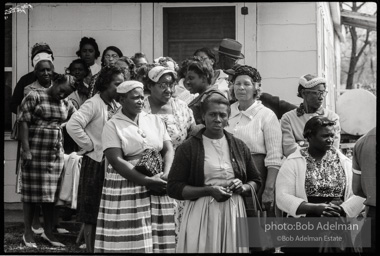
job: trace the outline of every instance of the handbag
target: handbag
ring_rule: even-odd
[[[258,230],[253,231],[258,233],[260,247],[250,247],[250,252],[267,251],[274,250],[275,247],[270,233],[265,231],[265,226],[266,222],[267,212],[263,210],[259,201],[257,194],[253,185],[249,183],[248,184],[250,187],[251,193],[251,197],[244,197],[246,204],[246,211],[247,217],[255,217],[254,220],[258,222]],[[250,201],[249,198],[253,198]]]
[[[157,174],[162,172],[163,166],[163,162],[161,154],[157,150],[149,148],[143,151],[142,156],[138,162],[135,166],[135,169],[141,173],[149,177],[151,177]],[[166,191],[160,193],[153,191],[149,192],[153,195],[160,196],[166,194]]]

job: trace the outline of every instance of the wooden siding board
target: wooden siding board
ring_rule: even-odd
[[[262,91],[280,97],[281,100],[285,100],[293,104],[298,105],[302,102],[302,99],[296,96],[297,94],[299,77],[295,77],[293,78],[286,78],[278,79],[264,78],[262,81]]]
[[[141,3],[141,30],[140,41],[141,43],[140,48],[141,46],[140,51],[144,53],[150,62],[154,59],[153,52],[153,44],[154,46],[153,35],[153,3]]]
[[[135,4],[131,5],[112,5],[112,30],[118,30],[141,29],[140,18],[140,5],[136,5]]]
[[[260,24],[308,24],[316,22],[315,7],[315,3],[311,2],[309,3],[305,2],[285,2],[283,3],[278,2],[274,3],[257,3],[258,12],[257,23]]]
[[[257,25],[257,51],[311,51],[317,50],[317,46],[315,28],[315,24],[308,24],[304,25]]]
[[[316,51],[298,52],[293,51],[291,52],[258,52],[257,55],[258,57],[257,66],[260,73],[263,78],[282,78],[299,77],[304,74],[309,73],[316,74],[317,69],[316,62]]]
[[[10,203],[17,202],[21,202],[21,195],[16,193],[15,192],[15,185],[5,185],[4,188],[4,203]]]

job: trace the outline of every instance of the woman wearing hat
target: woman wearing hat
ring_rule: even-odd
[[[85,239],[87,252],[93,253],[94,249],[95,234],[97,218],[102,191],[104,178],[104,158],[101,139],[102,131],[105,124],[119,108],[120,106],[115,100],[117,95],[116,88],[124,81],[123,70],[117,67],[104,67],[99,75],[96,85],[98,93],[84,103],[71,117],[66,126],[67,132],[72,138],[85,152],[82,159],[78,192],[78,220],[85,224],[84,229]]]
[[[324,116],[336,122],[335,126],[336,130],[334,144],[335,149],[339,149],[340,139],[340,133],[339,116],[335,113],[327,109],[323,108],[322,104],[324,99],[327,94],[326,87],[326,79],[322,77],[318,77],[310,74],[308,74],[301,77],[300,76],[297,96],[303,99],[303,101],[299,107],[284,114],[281,119],[282,141],[283,152],[285,156],[288,156],[298,148],[307,146],[308,143],[303,136],[303,130],[306,122],[313,116]]]
[[[184,141],[187,137],[195,123],[192,111],[187,105],[186,103],[181,100],[171,97],[175,91],[176,83],[176,72],[168,68],[162,66],[158,66],[151,69],[148,73],[149,80],[147,84],[150,91],[150,96],[146,97],[144,101],[144,111],[148,113],[159,115],[165,124],[172,141],[174,149]]]
[[[245,142],[251,151],[252,157],[259,171],[263,181],[263,185],[257,194],[259,199],[269,216],[275,216],[274,188],[277,174],[282,162],[282,137],[280,124],[276,116],[273,111],[263,105],[259,98],[261,94],[261,78],[260,74],[254,67],[243,65],[236,69],[232,77],[233,89],[231,95],[238,100],[231,105],[231,115],[229,121],[229,125],[226,130]]]
[[[168,68],[162,66],[158,66],[151,69],[148,74],[149,79],[147,83],[150,92],[150,96],[146,97],[144,101],[144,111],[153,114],[157,114],[165,124],[173,145],[174,150],[186,139],[195,125],[195,122],[192,111],[183,100],[171,97],[175,93],[176,81],[176,72]],[[176,235],[179,231],[180,219],[183,204],[180,202],[176,202],[175,214],[176,228]],[[167,180],[167,177],[162,177],[166,180]]]
[[[22,145],[22,195],[21,199],[23,203],[25,232],[23,236],[23,241],[27,247],[37,248],[31,227],[35,205],[40,204],[42,205],[44,220],[44,232],[41,237],[48,241],[51,245],[59,247],[65,247],[55,237],[52,232],[53,226],[53,210],[58,188],[58,181],[63,168],[63,160],[62,137],[61,126],[71,115],[75,111],[75,107],[65,98],[77,88],[73,77],[68,75],[58,75],[53,81],[53,85],[45,90],[33,90],[26,96],[21,105],[18,120],[20,124],[20,138]]]
[[[11,111],[15,114],[17,114],[17,109],[18,107],[21,103],[24,97],[24,88],[29,85],[33,83],[37,78],[35,75],[34,71],[31,72],[21,77],[19,81],[18,81],[14,90],[13,93],[11,101]],[[53,53],[49,45],[45,43],[37,43],[32,47],[31,56],[32,67],[34,67],[33,60],[37,54],[42,53],[46,53],[51,55],[51,60],[54,61],[54,58]]]
[[[164,124],[159,116],[145,113],[143,109],[144,96],[142,83],[132,80],[123,82],[116,89],[119,96],[119,101],[122,107],[104,126],[102,134],[102,141],[104,153],[110,164],[107,169],[103,186],[101,201],[98,214],[95,243],[95,253],[103,253],[107,252],[114,253],[167,253],[174,252],[175,244],[174,204],[172,199],[165,195],[156,195],[166,191],[166,182],[162,176],[167,176],[173,160],[174,154],[173,146]],[[162,157],[163,171],[152,176],[148,176],[140,172],[136,166],[148,150],[158,152]]]

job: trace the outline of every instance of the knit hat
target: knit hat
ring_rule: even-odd
[[[301,76],[299,80],[299,84],[303,87],[307,89],[311,88],[319,84],[325,84],[327,83],[326,79],[322,77],[318,77],[310,74],[306,74],[306,75]]]
[[[127,93],[132,90],[136,88],[139,88],[144,89],[144,85],[141,82],[133,80],[128,80],[130,81],[125,81],[118,86],[116,90],[116,92],[122,94]]]

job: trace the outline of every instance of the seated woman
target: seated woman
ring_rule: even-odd
[[[104,158],[101,138],[103,127],[107,120],[111,118],[114,113],[116,113],[120,106],[115,100],[117,95],[116,89],[124,80],[124,74],[123,70],[115,66],[116,67],[104,67],[99,75],[96,85],[98,93],[84,103],[78,111],[72,115],[67,124],[67,132],[71,137],[85,152],[82,159],[78,191],[78,203],[79,205],[78,220],[85,224],[84,229],[85,239],[87,252],[93,253],[94,247],[96,223],[102,191],[104,178]]]
[[[327,82],[325,78],[308,74],[301,77],[300,76],[297,96],[303,99],[303,103],[297,108],[288,112],[283,115],[280,122],[282,131],[282,142],[283,152],[286,157],[293,153],[298,148],[307,146],[307,142],[303,136],[303,131],[305,124],[311,117],[318,116],[322,116],[334,121],[336,130],[335,134],[334,145],[335,149],[339,149],[340,139],[340,133],[339,116],[335,113],[327,109],[323,108],[322,104],[324,99],[327,94],[326,87]]]
[[[65,246],[57,240],[53,234],[54,202],[56,202],[59,189],[59,179],[63,169],[64,157],[62,146],[62,136],[61,125],[75,112],[75,107],[65,98],[76,89],[76,84],[73,77],[68,75],[57,75],[53,81],[53,85],[47,89],[40,89],[32,90],[24,99],[21,104],[18,120],[20,124],[20,138],[22,145],[22,199],[23,204],[25,232],[23,236],[23,241],[27,247],[37,248],[31,227],[35,205],[41,203],[44,217],[44,233],[40,236],[46,240],[53,246],[60,247]]]
[[[290,216],[297,217],[305,216],[308,217],[334,217],[339,216],[356,217],[363,208],[364,198],[354,195],[352,189],[352,167],[351,160],[349,159],[333,146],[335,135],[335,122],[325,117],[315,116],[306,122],[303,133],[305,138],[308,142],[308,147],[300,149],[298,147],[295,152],[288,156],[279,171],[276,182],[276,200],[278,207]]]
[[[238,100],[231,105],[231,115],[229,121],[229,125],[226,130],[245,142],[250,149],[254,161],[261,175],[263,181],[263,185],[258,192],[259,201],[263,204],[263,208],[267,210],[269,216],[275,216],[274,189],[277,174],[282,162],[282,139],[281,128],[278,120],[273,111],[263,105],[259,98],[261,94],[261,77],[259,72],[254,68],[244,65],[236,69],[232,77],[233,89],[230,95]]]
[[[171,170],[170,170],[167,189],[169,196],[179,200],[185,200],[185,204],[176,249],[176,253],[205,253],[248,252],[248,245],[240,247],[237,242],[248,237],[248,226],[236,221],[240,217],[246,217],[245,207],[242,195],[250,195],[251,184],[257,191],[261,184],[260,176],[253,162],[250,151],[243,141],[234,137],[223,129],[227,124],[230,111],[229,101],[222,95],[212,94],[202,102],[203,120],[206,126],[194,136],[192,136],[177,148]]]
[[[125,81],[116,88],[122,108],[105,124],[102,134],[102,141],[104,153],[110,164],[106,170],[97,222],[95,245],[95,253],[109,252],[114,253],[126,252],[131,253],[174,253],[175,244],[174,204],[172,199],[165,195],[156,195],[166,191],[166,181],[162,178],[167,176],[173,160],[174,152],[170,138],[166,130],[165,125],[157,115],[148,114],[142,111],[144,98],[143,89],[143,84],[137,81]],[[147,176],[139,171],[136,166],[148,148],[162,154],[163,172],[151,176]]]

